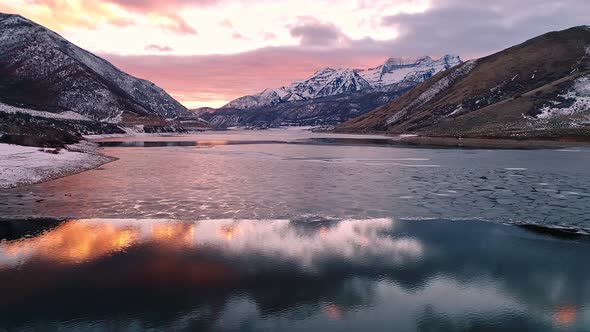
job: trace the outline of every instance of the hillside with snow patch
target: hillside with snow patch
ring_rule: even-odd
[[[440,73],[417,86],[407,94],[378,109],[339,125],[335,130],[350,132],[386,132],[394,134],[414,134],[431,136],[493,138],[540,138],[586,140],[590,137],[590,30],[585,25],[545,34],[486,57],[468,62]]]

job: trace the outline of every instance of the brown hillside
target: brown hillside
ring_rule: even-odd
[[[484,58],[468,62],[440,74],[421,84],[402,97],[361,117],[353,119],[337,127],[337,131],[386,131],[392,133],[416,133],[435,136],[509,137],[543,137],[590,136],[590,105],[584,106],[585,91],[582,85],[590,74],[590,29],[586,27],[576,27],[562,31],[548,33]],[[550,116],[542,114],[541,110],[548,107],[553,110]],[[568,111],[572,104],[575,111]]]

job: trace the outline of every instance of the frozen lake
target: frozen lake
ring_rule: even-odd
[[[329,331],[468,331],[518,330],[523,331],[587,331],[590,325],[590,266],[586,262],[590,254],[590,194],[590,149],[528,150],[439,149],[396,147],[385,137],[317,134],[298,130],[271,130],[262,132],[242,131],[215,132],[186,136],[103,139],[104,153],[120,159],[88,172],[32,186],[0,191],[0,284],[4,285],[0,299],[0,326],[13,330],[98,330]]]

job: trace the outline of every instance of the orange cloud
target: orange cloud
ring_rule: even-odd
[[[186,22],[184,18],[177,13],[179,6],[201,4],[197,1],[147,1],[103,0],[94,1],[78,0],[20,0],[10,4],[0,4],[0,11],[18,13],[54,30],[63,31],[72,28],[80,28],[95,29],[102,25],[111,25],[119,27],[124,27],[134,25],[135,21],[130,15],[139,15],[147,18],[150,23],[165,30],[180,34],[197,34],[196,29]],[[202,4],[211,4],[211,1],[203,1]]]
[[[107,24],[122,27],[132,25],[135,23],[131,18],[127,16],[115,6],[111,4],[99,1],[94,1],[72,0],[68,1],[62,0],[21,0],[25,2],[23,3],[16,1],[9,4],[0,4],[0,10],[7,12],[17,13],[54,30],[61,31],[71,27],[78,27],[94,29],[101,25]]]
[[[209,6],[218,4],[220,0],[105,0],[109,2],[132,10],[138,12],[172,12],[181,8],[190,6],[197,7]]]
[[[154,23],[162,29],[181,34],[197,34],[197,31],[180,16],[174,13],[154,13],[149,15]]]
[[[179,9],[186,7],[198,7],[214,5],[218,3],[218,0],[104,0],[132,12],[147,15],[157,16],[161,18],[165,19],[163,23],[157,24],[161,27],[170,31],[182,34],[197,34],[196,30],[178,14]]]

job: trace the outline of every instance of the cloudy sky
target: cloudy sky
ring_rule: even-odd
[[[364,68],[376,66],[389,57],[413,57],[428,55],[435,57],[449,53],[457,54],[466,59],[487,55],[542,33],[590,23],[590,0],[295,0],[291,1],[255,0],[0,0],[0,11],[20,14],[50,28],[76,44],[102,56],[129,73],[155,82],[188,107],[210,106],[217,107],[237,97],[257,92],[267,87],[277,87],[308,76],[325,66]]]

